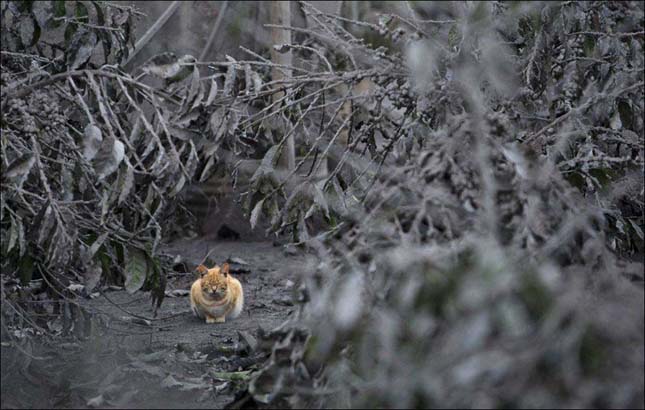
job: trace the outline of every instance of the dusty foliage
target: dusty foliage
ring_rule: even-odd
[[[643,6],[639,3],[472,3],[402,6],[401,14],[383,15],[377,25],[321,14],[313,4],[301,4],[315,28],[293,30],[304,35],[302,44],[288,46],[304,58],[302,79],[294,68],[292,99],[281,111],[302,129],[300,146],[329,159],[330,173],[321,178],[314,172],[283,194],[275,183],[255,203],[277,222],[296,227],[296,237],[316,249],[322,261],[298,296],[304,304],[300,324],[271,333],[270,361],[249,383],[249,395],[258,403],[322,406],[485,407],[642,407],[643,399],[643,125]],[[350,88],[364,78],[372,82],[368,93],[361,95]],[[332,226],[315,237],[310,233],[322,219]],[[351,115],[343,118],[342,103],[352,99]]]
[[[249,59],[202,64],[190,56],[158,55],[131,76],[118,68],[127,56],[132,10],[89,2],[2,3],[2,269],[27,284],[36,271],[46,280],[68,277],[92,289],[103,276],[136,291],[147,279],[151,288],[164,289],[156,248],[173,224],[161,224],[172,212],[182,187],[195,179],[206,180],[217,166],[226,162],[235,178],[244,172],[240,159],[258,159],[259,167],[250,173],[245,203],[253,227],[266,218],[270,232],[286,232],[318,253],[321,265],[307,276],[296,297],[301,305],[298,321],[260,335],[259,345],[270,357],[259,371],[251,373],[248,389],[236,404],[426,407],[519,406],[634,407],[643,405],[643,315],[642,268],[643,242],[643,44],[643,5],[637,2],[399,3],[400,10],[369,23],[321,13],[314,4],[298,3],[310,23],[308,28],[292,27],[294,43],[274,45],[279,52],[292,51],[295,62],[283,79],[270,81],[271,61],[248,49]],[[298,158],[292,171],[278,165],[288,137],[295,137]],[[59,44],[41,40],[46,30],[61,30]]]
[[[188,81],[179,82],[183,77],[171,77],[163,61],[153,61],[133,76],[120,69],[133,47],[132,28],[138,13],[134,9],[107,3],[79,1],[2,2],[2,141],[0,224],[2,236],[3,312],[11,325],[43,330],[47,319],[25,322],[29,313],[52,314],[39,299],[62,300],[79,293],[87,296],[110,285],[122,285],[130,294],[140,289],[151,290],[155,312],[163,300],[167,262],[159,256],[158,247],[163,238],[176,231],[178,219],[184,215],[177,195],[185,186],[209,170],[198,169],[207,138],[187,129],[194,111],[205,107],[204,86],[194,65],[182,67],[179,74],[188,72]],[[165,80],[164,86],[153,86],[156,76]],[[212,150],[205,154],[207,159],[214,155]]]

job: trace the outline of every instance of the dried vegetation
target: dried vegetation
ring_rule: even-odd
[[[112,4],[65,2],[2,3],[2,215],[3,331],[28,326],[24,305],[13,299],[22,288],[12,278],[28,283],[36,271],[56,293],[79,281],[89,292],[101,281],[122,283],[132,292],[147,286],[161,303],[165,276],[156,247],[176,226],[182,188],[222,167],[251,183],[243,199],[253,227],[262,219],[269,222],[268,232],[292,234],[292,240],[317,252],[321,264],[306,274],[296,297],[301,306],[298,319],[260,337],[260,346],[271,355],[236,402],[274,405],[422,407],[643,407],[643,290],[644,43],[643,4],[635,2],[400,3],[397,13],[383,14],[377,22],[365,22],[323,13],[310,3],[298,3],[311,25],[306,28],[291,27],[294,43],[274,45],[279,52],[293,52],[294,66],[275,67],[262,51],[245,50],[249,59],[201,63],[191,56],[158,55],[131,76],[117,65],[128,57],[133,11]],[[284,144],[293,135],[298,159],[291,170],[278,166]],[[246,176],[240,160],[257,159],[258,167]],[[291,74],[272,82],[270,69],[287,69]],[[59,44],[40,33],[61,31]]]

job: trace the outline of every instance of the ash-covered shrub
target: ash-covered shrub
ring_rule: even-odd
[[[122,67],[133,47],[132,27],[139,13],[131,7],[101,2],[71,1],[45,1],[41,2],[2,2],[1,119],[1,178],[0,218],[2,283],[3,337],[12,333],[3,325],[32,328],[46,334],[52,308],[38,301],[45,291],[54,302],[54,313],[62,313],[72,321],[69,311],[57,303],[78,294],[86,296],[108,285],[122,285],[130,294],[141,289],[151,291],[155,314],[164,297],[166,272],[172,264],[161,256],[158,245],[181,230],[190,214],[185,211],[179,193],[194,180],[206,179],[213,171],[222,135],[203,131],[196,121],[214,111],[227,96],[217,85],[218,74],[203,82],[193,57],[161,54],[130,74]]]
[[[643,407],[643,370],[643,124],[643,5],[635,2],[455,3],[402,5],[398,14],[383,15],[378,22],[360,22],[321,13],[310,3],[302,6],[317,26],[307,32],[306,46],[323,54],[310,53],[308,63],[335,79],[372,80],[368,93],[336,95],[337,101],[354,101],[347,125],[341,118],[322,140],[331,165],[327,179],[312,180],[324,194],[296,202],[287,191],[285,206],[295,210],[298,238],[315,250],[321,261],[296,296],[303,303],[298,327],[282,331],[269,349],[271,358],[250,384],[249,393],[257,403],[352,407]],[[312,235],[323,220],[332,227]],[[330,75],[328,62],[343,67]],[[347,127],[346,141],[339,143],[342,127]],[[338,111],[318,114],[324,119],[342,111]]]

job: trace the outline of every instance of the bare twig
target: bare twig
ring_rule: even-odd
[[[550,129],[559,124],[573,115],[576,115],[583,112],[591,106],[599,101],[609,97],[612,98],[622,95],[630,91],[644,86],[645,82],[639,82],[616,92],[610,93],[603,93],[597,94],[590,98],[583,104],[571,110],[557,118],[532,135],[526,138],[522,143],[527,144],[545,133]]]

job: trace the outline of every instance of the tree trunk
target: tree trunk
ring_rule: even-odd
[[[291,5],[289,1],[272,1],[270,4],[270,16],[271,24],[287,26],[291,26]],[[278,163],[281,166],[290,170],[295,169],[295,145],[294,136],[293,134],[288,137]],[[291,31],[279,28],[271,27],[272,45],[291,44]],[[288,66],[292,66],[292,52],[278,53],[273,47],[271,50],[271,56],[273,63]],[[283,68],[272,67],[272,81],[280,80],[291,77],[291,70]],[[284,97],[285,93],[281,91],[273,95],[273,102]],[[288,132],[287,126],[283,132]]]

